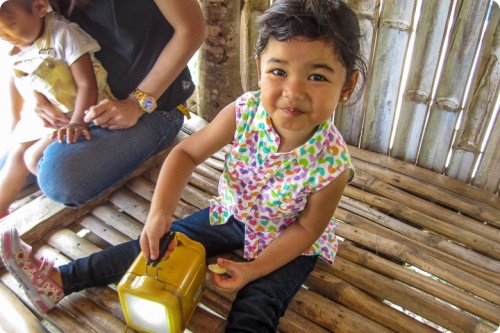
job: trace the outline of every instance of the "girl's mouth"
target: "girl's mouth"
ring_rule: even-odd
[[[300,109],[288,107],[284,108],[281,109],[287,114],[292,115],[299,115],[303,113]]]

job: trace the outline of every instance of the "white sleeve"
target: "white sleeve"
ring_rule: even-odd
[[[58,21],[60,22],[54,22],[53,29],[53,41],[56,51],[60,57],[60,59],[63,59],[70,65],[84,54],[90,52],[93,58],[93,53],[99,51],[100,47],[96,40],[94,39],[84,31],[75,23]]]

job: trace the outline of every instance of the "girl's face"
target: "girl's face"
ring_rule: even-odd
[[[41,35],[43,24],[43,15],[38,10],[30,10],[16,0],[10,0],[12,1],[7,1],[0,7],[0,37],[14,46],[21,49],[31,45]]]
[[[294,137],[305,142],[313,134],[317,127],[332,115],[339,101],[347,101],[353,91],[357,81],[358,73],[354,73],[350,79],[346,80],[346,69],[334,54],[331,46],[319,41],[309,41],[303,38],[296,38],[282,43],[271,38],[266,48],[257,61],[260,82],[262,103],[272,120],[273,126],[280,136]]]

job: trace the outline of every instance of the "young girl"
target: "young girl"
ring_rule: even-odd
[[[1,252],[7,267],[23,284],[31,300],[43,310],[48,311],[64,296],[88,287],[118,282],[141,250],[146,258],[156,259],[159,254],[159,238],[170,230],[180,232],[203,244],[209,257],[237,249],[244,249],[245,262],[235,262],[219,258],[216,262],[229,272],[230,279],[213,274],[215,287],[238,293],[228,316],[226,331],[243,332],[274,332],[289,303],[314,267],[318,256],[332,264],[337,250],[335,209],[349,180],[353,177],[353,170],[345,142],[333,124],[332,115],[339,102],[347,102],[353,93],[360,72],[364,74],[364,64],[359,55],[359,25],[355,13],[343,2],[320,0],[277,0],[259,19],[259,35],[256,57],[261,90],[247,93],[225,108],[211,123],[176,146],[165,161],[160,174],[148,218],[140,239],[112,247],[55,269],[47,258],[40,260],[33,257],[29,246],[21,241],[15,229],[4,231],[1,237]],[[209,207],[183,220],[174,222],[172,217],[181,194],[195,167],[228,143],[232,143],[219,184],[220,196],[212,200]],[[176,248],[172,241],[166,255]]]
[[[8,55],[12,65],[11,94],[12,114],[13,123],[11,136],[13,144],[5,166],[0,173],[0,215],[6,214],[10,205],[22,187],[29,172],[36,174],[36,166],[46,147],[57,138],[60,142],[75,143],[82,134],[89,141],[90,135],[88,128],[89,124],[84,121],[84,112],[100,100],[112,96],[106,82],[107,74],[93,54],[100,49],[98,43],[75,24],[68,21],[57,13],[50,11],[51,7],[48,0],[9,0],[1,2],[0,13],[0,37],[12,45]],[[69,124],[60,127],[56,130],[46,127],[35,113],[36,93],[43,94],[60,112],[69,114],[71,118]]]

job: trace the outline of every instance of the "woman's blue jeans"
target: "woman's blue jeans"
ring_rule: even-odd
[[[55,142],[48,147],[38,165],[38,183],[43,193],[51,199],[69,206],[78,206],[97,196],[121,180],[150,157],[169,146],[182,127],[184,116],[179,110],[175,109],[171,111],[156,111],[150,114],[144,114],[132,128],[117,130],[110,130],[92,125],[90,126],[91,140],[87,141],[82,136],[77,143],[70,144]]]
[[[239,291],[230,311],[226,328],[226,332],[275,332],[280,318],[284,313],[288,305],[314,267],[318,256],[300,256],[291,262],[270,274],[250,283]],[[139,240],[134,240],[104,250],[59,267],[66,295],[89,287],[104,286],[114,283],[118,283],[140,252]],[[173,223],[171,230],[182,233],[190,238],[203,244],[208,258],[234,250],[243,248],[244,230],[244,224],[231,217],[226,224],[212,226],[209,222],[209,209],[207,208],[182,220]]]

